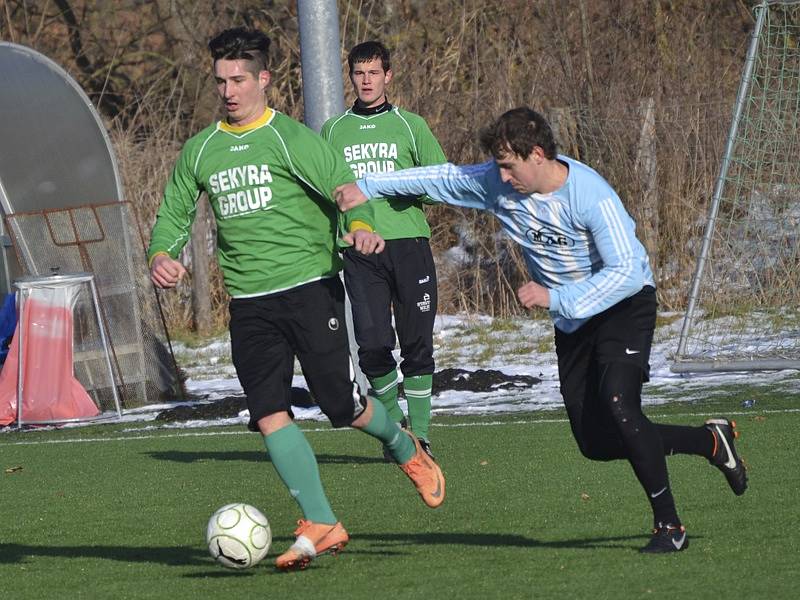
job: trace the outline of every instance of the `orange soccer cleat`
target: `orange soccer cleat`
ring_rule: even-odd
[[[307,520],[298,520],[298,527],[294,533],[297,538],[290,548],[276,559],[276,566],[281,570],[305,569],[315,557],[328,553],[335,555],[345,547],[349,540],[349,535],[339,521],[335,525],[325,524],[320,524]]]
[[[445,479],[439,466],[423,449],[418,439],[410,432],[406,430],[405,433],[410,436],[415,446],[416,451],[413,457],[407,462],[399,466],[413,482],[424,502],[431,508],[435,508],[442,504],[445,498]]]

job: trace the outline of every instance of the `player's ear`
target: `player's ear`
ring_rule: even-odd
[[[392,79],[393,75],[393,73],[391,69],[389,69],[385,71],[384,80],[385,85],[389,84]]]
[[[261,70],[259,73],[259,87],[263,92],[269,84],[271,79],[271,75],[270,71],[266,70]]]

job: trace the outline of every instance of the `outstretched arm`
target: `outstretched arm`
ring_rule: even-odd
[[[451,164],[412,168],[388,173],[368,175],[356,182],[357,186],[343,185],[336,189],[337,201],[342,211],[364,203],[368,198],[395,196],[417,196],[426,195],[436,201],[458,206],[480,209],[486,209],[494,203],[498,185],[502,185],[497,174],[493,160],[482,164],[458,166]]]

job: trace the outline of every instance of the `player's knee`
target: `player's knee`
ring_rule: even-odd
[[[578,443],[579,449],[582,455],[586,458],[595,461],[609,461],[618,458],[618,452],[598,440],[580,440]]]
[[[424,360],[410,361],[406,359],[403,360],[401,367],[404,377],[412,377],[426,375],[432,375],[435,370],[435,363],[431,356],[431,358]]]
[[[390,349],[384,347],[374,348],[365,348],[363,347],[359,349],[359,365],[364,374],[370,377],[378,377],[392,371],[396,366],[396,362]]]
[[[352,402],[343,403],[334,410],[325,412],[333,428],[338,428],[349,427],[365,412],[367,405],[367,401],[365,397],[358,395],[358,398],[354,397]]]
[[[435,364],[431,350],[424,347],[414,349],[410,352],[403,351],[402,358],[402,369],[404,376],[411,376],[427,374],[431,374],[434,372]]]
[[[643,417],[641,409],[641,388],[643,374],[641,368],[634,364],[622,363],[614,363],[607,366],[604,373],[600,389],[600,395],[603,402],[605,402],[614,421],[620,429],[635,427]]]

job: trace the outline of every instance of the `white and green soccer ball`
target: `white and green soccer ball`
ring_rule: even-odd
[[[242,503],[233,503],[224,506],[217,510],[208,521],[206,539],[210,553],[223,566],[236,569],[244,569],[254,566],[267,555],[272,541],[270,525],[265,515],[253,506]]]

